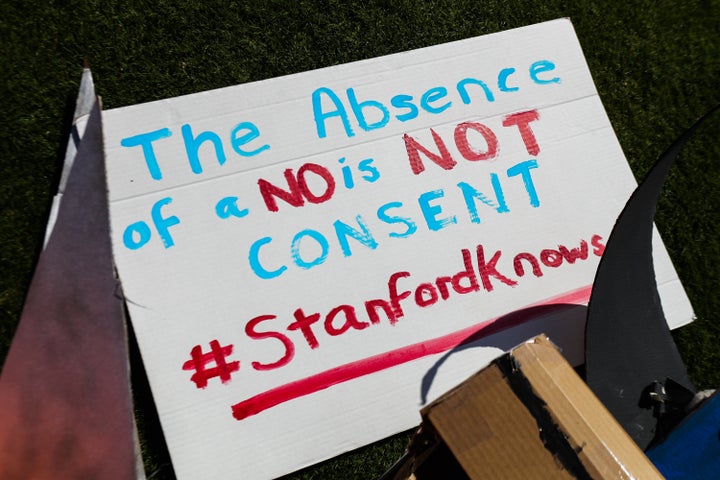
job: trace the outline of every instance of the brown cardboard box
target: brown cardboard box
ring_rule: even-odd
[[[635,479],[663,479],[657,470],[545,336],[538,336],[497,359],[487,367],[424,408],[421,413],[424,421],[409,448],[409,459],[399,473],[396,469],[395,479],[463,478],[478,479]]]

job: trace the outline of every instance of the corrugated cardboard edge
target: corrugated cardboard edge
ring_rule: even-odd
[[[530,379],[535,392],[546,402],[549,412],[566,435],[581,461],[593,478],[622,479],[659,479],[663,478],[649,460],[562,356],[551,342],[543,335],[514,349],[510,354],[515,358],[526,377]]]
[[[526,478],[529,473],[535,478],[570,478],[629,479],[662,479],[661,475],[574,371],[546,336],[539,336],[517,347],[500,359],[511,361],[530,390],[536,406],[541,405],[541,414],[551,426],[545,425],[532,413],[515,392],[498,361],[487,367],[422,410],[423,424],[436,432],[449,447],[470,478]],[[569,455],[551,451],[557,447],[546,443],[550,435],[558,435]]]

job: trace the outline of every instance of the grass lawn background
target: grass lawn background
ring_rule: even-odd
[[[641,179],[664,149],[702,114],[720,102],[720,0],[689,2],[665,1],[431,1],[259,1],[237,2],[201,1],[4,1],[0,3],[0,107],[0,174],[0,363],[4,360],[18,322],[24,298],[40,248],[51,199],[57,185],[83,60],[90,61],[98,94],[107,109],[278,76],[433,45],[563,17],[572,19],[606,110],[637,179]],[[674,333],[692,378],[700,388],[720,387],[720,227],[720,122],[720,118],[693,139],[680,163],[673,168],[655,219],[694,307],[698,320]],[[408,439],[407,432],[287,477],[295,479],[331,478],[366,479],[380,475],[401,453]],[[174,478],[137,352],[132,350],[135,396],[148,475],[155,479]]]

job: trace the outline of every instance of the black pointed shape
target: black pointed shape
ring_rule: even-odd
[[[658,410],[648,398],[656,385],[662,386],[669,377],[689,391],[695,391],[666,322],[657,289],[652,256],[652,242],[653,222],[657,202],[669,170],[684,146],[703,121],[720,108],[718,105],[687,130],[660,158],[633,194],[619,217],[609,238],[597,271],[589,304],[586,331],[586,378],[589,386],[640,447],[645,449],[656,435]]]

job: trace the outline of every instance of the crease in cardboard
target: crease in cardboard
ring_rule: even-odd
[[[578,456],[583,447],[578,450],[572,445],[548,409],[546,402],[536,394],[531,383],[523,373],[516,359],[508,355],[503,355],[494,362],[499,368],[516,396],[531,413],[537,423],[539,433],[544,445],[563,468],[579,479],[586,480],[591,480],[592,478]]]
[[[533,349],[513,349],[513,358],[520,368],[533,377],[532,387],[548,404],[548,412],[568,438],[571,445],[576,449],[578,458],[593,478],[612,478],[623,479],[646,478],[662,478],[627,435],[616,423],[608,411],[579,378],[574,370],[558,356],[555,348],[546,337],[542,336],[535,339]]]

